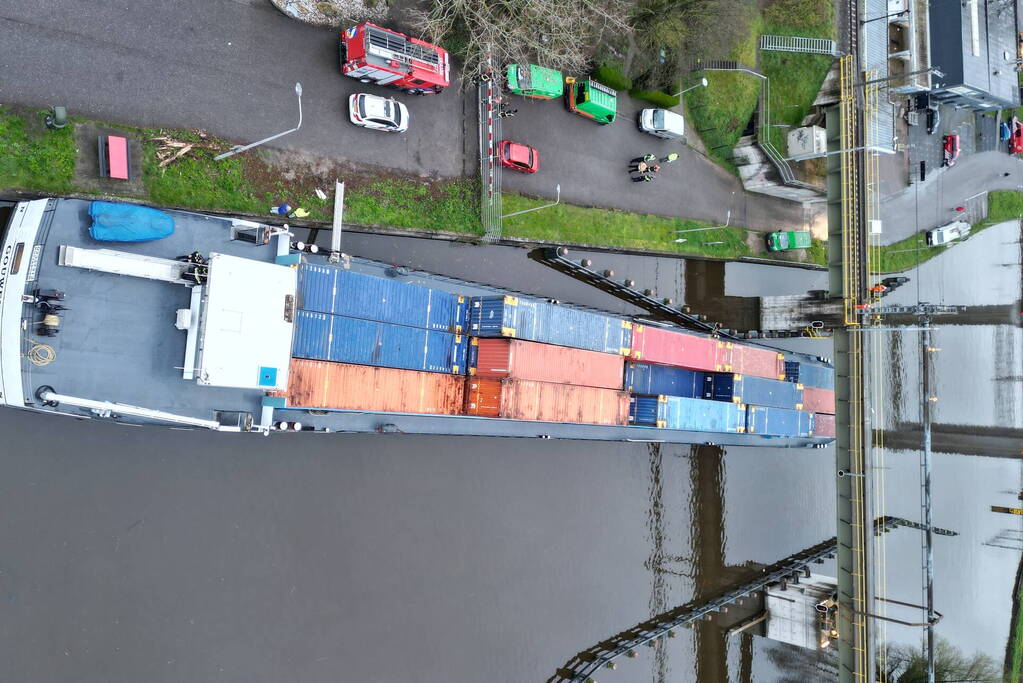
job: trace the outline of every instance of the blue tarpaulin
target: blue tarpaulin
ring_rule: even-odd
[[[164,238],[174,233],[174,221],[170,214],[148,207],[129,204],[95,201],[90,206],[89,215],[94,219],[89,231],[92,238],[99,241],[126,242],[143,242]]]

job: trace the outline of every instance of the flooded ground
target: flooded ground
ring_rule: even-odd
[[[0,679],[30,681],[339,681],[379,682],[544,681],[574,653],[629,626],[748,572],[747,563],[768,563],[834,535],[834,467],[831,449],[706,448],[497,439],[291,434],[265,438],[128,427],[0,410],[5,445],[0,451],[0,649]],[[960,537],[937,540],[938,608],[946,615],[938,633],[1000,658],[1007,630],[1010,587],[1019,552],[981,545],[1008,522],[985,510],[1014,496],[1021,486],[1019,461],[937,456],[935,523],[960,530]],[[601,682],[814,680],[811,673],[794,673],[800,654],[757,637],[723,638],[701,626],[600,676]],[[350,235],[346,248],[356,253],[617,311],[618,303],[524,258],[524,252]],[[728,294],[786,294],[820,287],[822,275],[758,266],[728,267]],[[898,530],[888,537],[887,585],[891,596],[912,602],[920,597],[919,549],[917,532]],[[681,262],[595,255],[594,262],[681,299]],[[885,501],[890,514],[918,517],[917,455],[892,453]],[[943,396],[992,408],[990,369],[1001,368],[997,354],[977,368],[975,386],[958,384],[963,360],[938,368]],[[893,347],[891,386],[913,404],[913,340],[903,334]],[[939,332],[943,347],[988,345],[951,330]],[[830,356],[826,341],[790,340],[796,349]],[[912,642],[917,635],[906,630],[888,637]],[[979,424],[987,413],[970,405]]]

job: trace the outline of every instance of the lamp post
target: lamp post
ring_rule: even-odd
[[[555,206],[560,202],[560,184],[556,184],[556,201],[552,203],[515,212],[501,216],[501,220],[510,217]]]
[[[836,154],[867,150],[880,153],[889,154],[895,154],[895,151],[881,147],[869,145],[855,147],[830,151],[823,154],[815,154],[801,155],[783,158],[784,161],[802,161],[816,158],[820,158]]]
[[[704,77],[695,85],[685,89],[672,96],[675,97],[681,97],[684,93],[694,89],[698,87],[706,87],[708,84],[708,79]]]
[[[298,98],[299,116],[298,124],[294,128],[277,134],[247,145],[236,145],[227,152],[214,157],[214,160],[218,161],[244,151],[284,136],[299,130],[302,123],[302,106],[301,102],[302,90],[302,83],[296,82],[294,89]]]

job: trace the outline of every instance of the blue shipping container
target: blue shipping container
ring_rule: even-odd
[[[807,411],[749,405],[746,410],[746,433],[785,437],[807,437],[812,435],[814,426],[813,413]]]
[[[639,397],[630,399],[630,420],[633,424],[644,425],[676,430],[727,433],[742,433],[745,429],[745,407],[737,404],[675,396]]]
[[[469,303],[467,297],[427,287],[350,271],[336,266],[303,263],[298,272],[298,309],[333,314],[449,332],[464,332],[466,328]]]
[[[308,311],[299,310],[296,315],[296,321],[292,355],[301,358],[454,374],[465,374],[468,336]]]
[[[705,373],[676,367],[631,361],[625,365],[624,389],[638,395],[666,395],[699,398],[703,395]]]
[[[707,373],[703,398],[722,401],[792,409],[801,409],[803,401],[803,385],[792,382],[730,373]]]
[[[825,389],[834,389],[834,367],[797,361],[785,361],[785,377],[787,381],[800,383],[804,386]]]
[[[631,344],[631,323],[621,319],[551,304],[527,300],[511,296],[472,297],[470,309],[470,332],[473,336],[488,337],[510,337],[570,347],[617,354],[628,355]]]

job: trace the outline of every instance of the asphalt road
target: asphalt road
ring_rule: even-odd
[[[390,135],[355,127],[348,122],[347,97],[357,90],[392,95],[395,90],[362,84],[339,74],[336,33],[287,19],[266,0],[178,0],[174,2],[99,0],[85,3],[56,0],[9,0],[0,6],[0,102],[30,105],[64,104],[71,114],[105,121],[148,126],[198,127],[232,140],[254,141],[293,127],[299,117],[294,82],[302,82],[303,125],[299,131],[274,142],[275,146],[388,167],[415,174],[453,176],[463,174],[463,99],[455,89],[439,97],[402,97],[409,103],[412,126],[408,135]]]
[[[882,203],[881,210],[883,218],[883,243],[888,244],[961,218],[975,222],[984,216],[986,198],[985,193],[992,190],[1023,190],[1023,161],[1000,151],[975,153],[959,160],[955,166],[934,174],[926,181],[912,185],[902,192],[887,199]],[[962,214],[955,211],[956,206],[963,206],[968,210]]]
[[[0,6],[0,102],[36,106],[64,104],[71,114],[105,121],[150,126],[198,127],[232,140],[253,141],[293,127],[298,119],[294,82],[303,82],[304,121],[301,130],[270,144],[284,148],[421,175],[456,176],[476,172],[476,98],[453,87],[439,96],[416,98],[385,88],[365,85],[339,75],[336,32],[303,24],[285,17],[264,0],[97,1],[85,3],[54,0],[9,0]],[[739,181],[692,150],[637,132],[633,104],[625,97],[619,121],[604,128],[567,112],[560,102],[520,102],[518,116],[506,121],[506,133],[540,148],[543,166],[535,178],[505,174],[507,189],[550,197],[559,182],[566,202],[725,222],[730,210],[733,224],[766,229],[803,226],[801,206],[761,195],[743,193]],[[397,96],[409,105],[412,123],[409,133],[400,136],[359,129],[347,121],[347,96],[357,90]],[[624,169],[629,158],[649,152],[662,154],[681,149],[682,159],[663,171],[658,181],[641,186],[629,182]]]

